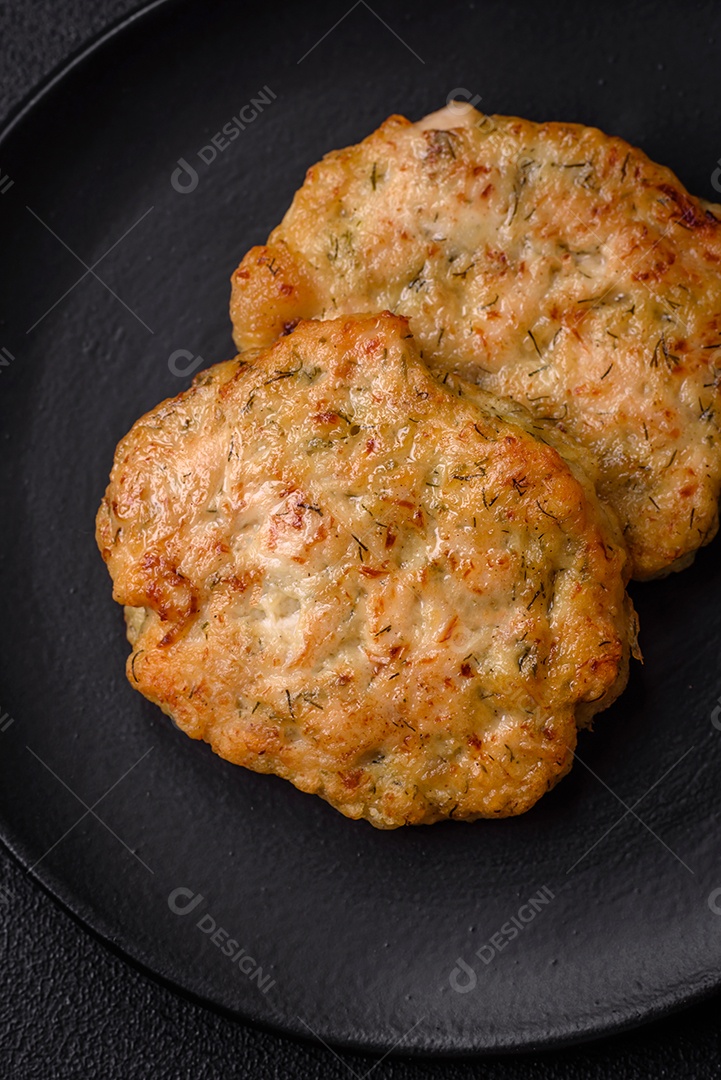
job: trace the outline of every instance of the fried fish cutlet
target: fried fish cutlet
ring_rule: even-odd
[[[132,651],[127,664],[128,680],[193,738],[203,738],[224,758],[260,772],[274,773],[324,798],[344,814],[382,826],[518,814],[532,806],[570,767],[578,729],[623,690],[635,636],[635,617],[624,587],[625,552],[615,526],[580,467],[538,437],[531,416],[455,379],[453,389],[433,377],[420,358],[406,319],[386,313],[303,324],[272,348],[215,366],[197,377],[192,388],[141,418],[118,446],[111,479],[97,516],[97,540],[114,582],[114,598],[126,608]]]
[[[599,494],[616,510],[630,554],[633,576],[643,580],[684,566],[717,531],[721,464],[718,421],[721,378],[721,208],[690,196],[671,171],[652,162],[640,150],[589,127],[484,115],[458,102],[416,124],[395,115],[359,145],[329,154],[310,169],[288,212],[265,246],[251,249],[233,276],[231,310],[238,349],[268,345],[301,318],[332,318],[345,312],[390,309],[406,316],[428,362],[437,371],[453,370],[555,422],[599,459]]]

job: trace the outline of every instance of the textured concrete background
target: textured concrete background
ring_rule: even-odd
[[[0,942],[2,993],[0,1012],[0,1075],[14,1080],[170,1078],[204,1080],[239,1077],[347,1080],[372,1073],[374,1080],[469,1080],[473,1078],[563,1080],[673,1078],[721,1077],[721,996],[665,1021],[608,1041],[558,1053],[470,1062],[431,1062],[393,1058],[381,1061],[345,1053],[338,1058],[321,1046],[295,1042],[237,1024],[185,1000],[127,965],[72,920],[0,850]],[[100,31],[137,7],[131,0],[23,0],[0,5],[0,40],[2,44],[0,119],[4,119],[44,76]]]

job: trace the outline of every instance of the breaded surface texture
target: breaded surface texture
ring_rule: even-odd
[[[454,370],[497,394],[524,403],[538,417],[550,417],[599,459],[601,496],[617,511],[630,552],[633,576],[643,579],[681,568],[717,532],[720,477],[719,418],[721,370],[721,208],[691,197],[672,173],[623,141],[586,126],[482,115],[470,107],[455,103],[417,124],[395,115],[359,145],[331,153],[310,169],[286,216],[264,247],[252,248],[234,274],[231,309],[238,349],[269,345],[300,318],[330,318],[346,312],[392,310],[407,316],[426,360],[438,371]]]
[[[198,376],[192,388],[141,418],[118,446],[111,480],[97,517],[97,540],[114,582],[114,598],[128,608],[128,679],[192,737],[206,739],[222,757],[261,772],[277,773],[305,791],[319,794],[344,814],[383,826],[517,814],[527,809],[570,768],[577,729],[623,689],[636,627],[624,588],[625,553],[614,525],[579,466],[539,438],[529,415],[457,380],[445,386],[422,363],[405,319],[387,314],[304,323],[270,349],[216,366]]]

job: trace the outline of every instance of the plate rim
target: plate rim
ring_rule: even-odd
[[[672,991],[660,997],[641,1017],[622,1017],[610,1022],[602,1020],[592,1027],[522,1043],[496,1043],[464,1049],[447,1049],[417,1046],[399,1047],[389,1050],[387,1044],[349,1039],[326,1039],[329,1045],[339,1050],[379,1058],[473,1061],[482,1058],[529,1058],[541,1053],[598,1045],[610,1038],[642,1029],[712,998],[718,991],[720,982],[712,978],[690,991],[675,996]],[[51,901],[85,933],[140,974],[192,1004],[204,1008],[233,1022],[252,1025],[255,1029],[308,1046],[316,1046],[322,1042],[319,1036],[309,1036],[302,1026],[292,1028],[228,1008],[157,971],[137,953],[121,932],[113,939],[101,928],[93,923],[83,904],[72,891],[56,887],[52,875],[41,877],[32,867],[32,854],[26,852],[24,842],[16,836],[4,818],[0,818],[0,849]]]

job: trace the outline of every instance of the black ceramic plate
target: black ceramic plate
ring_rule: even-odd
[[[719,773],[721,762],[721,561],[718,541],[684,574],[633,590],[643,627],[644,666],[635,665],[629,690],[581,743],[574,773],[528,815],[516,820],[377,832],[281,782],[239,770],[183,736],[126,684],[124,627],[93,539],[93,520],[118,439],[143,411],[188,385],[192,369],[230,356],[228,276],[248,246],[266,239],[310,165],[327,150],[360,139],[394,110],[417,118],[454,95],[479,100],[484,110],[591,123],[638,143],[704,197],[718,190],[721,13],[688,9],[680,32],[673,4],[586,12],[545,5],[306,5],[301,9],[188,0],[157,5],[96,44],[43,89],[15,119],[0,140],[2,484],[0,814],[4,841],[34,875],[85,923],[151,972],[237,1016],[342,1046],[437,1052],[519,1049],[591,1037],[656,1016],[721,982],[721,866],[718,859]]]

